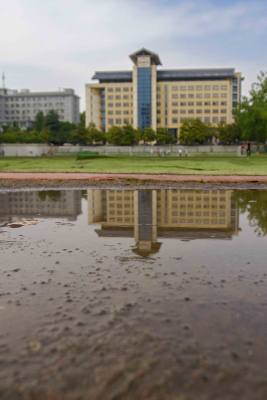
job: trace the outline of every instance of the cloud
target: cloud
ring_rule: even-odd
[[[244,65],[247,57],[247,68],[251,70],[251,66],[260,69],[261,62],[266,64],[266,57],[262,53],[254,54],[253,63],[249,59],[249,49],[241,45],[243,39],[250,35],[251,42],[266,39],[267,17],[267,6],[262,1],[234,1],[230,3],[226,1],[205,1],[121,0],[48,0],[41,2],[34,0],[9,0],[0,4],[0,50],[1,54],[0,69],[5,69],[10,86],[27,87],[34,89],[52,89],[59,86],[73,86],[82,96],[85,83],[96,69],[131,68],[127,55],[143,45],[159,53],[167,66],[209,66],[218,63],[233,65]]]

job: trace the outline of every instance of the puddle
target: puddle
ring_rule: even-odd
[[[205,190],[169,189],[116,190],[90,189],[86,191],[75,190],[27,191],[0,193],[0,398],[5,400],[30,399],[154,399],[188,400],[193,399],[267,399],[267,297],[267,235],[267,190]]]

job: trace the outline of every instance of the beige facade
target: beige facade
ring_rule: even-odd
[[[164,70],[157,67],[162,64],[158,56],[144,48],[130,56],[134,63],[133,71],[118,71],[96,72],[93,78],[100,82],[86,85],[86,124],[94,123],[97,128],[106,131],[113,126],[119,126],[132,125],[136,128],[152,127],[153,129],[166,128],[175,135],[179,136],[179,130],[183,122],[187,119],[199,119],[207,124],[214,125],[233,122],[233,111],[241,99],[241,74],[232,68],[214,69],[172,70]]]

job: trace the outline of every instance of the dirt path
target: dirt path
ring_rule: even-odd
[[[107,173],[21,173],[11,172],[9,173],[0,173],[0,184],[9,181],[13,182],[17,181],[20,182],[33,182],[48,181],[53,182],[65,180],[66,181],[81,181],[86,182],[110,181],[114,182],[121,181],[133,181],[144,182],[148,181],[163,182],[188,182],[211,183],[267,183],[267,175],[262,176],[256,175],[233,175],[235,176],[227,175],[189,175],[155,174],[141,174],[127,173],[123,174]]]

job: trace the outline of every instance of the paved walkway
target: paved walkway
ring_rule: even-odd
[[[260,176],[254,175],[241,176],[237,175],[233,176],[221,175],[182,175],[160,174],[134,174],[88,173],[13,173],[0,173],[0,185],[2,181],[17,181],[19,182],[24,181],[33,182],[48,181],[53,182],[65,180],[66,181],[86,181],[90,182],[107,181],[137,181],[142,182],[146,181],[167,182],[190,182],[213,183],[267,183],[267,175]]]

